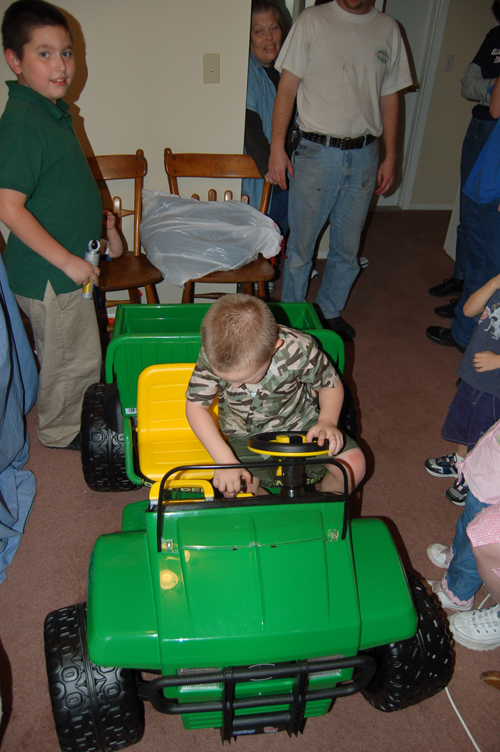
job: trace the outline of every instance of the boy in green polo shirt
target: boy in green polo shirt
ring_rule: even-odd
[[[99,192],[73,128],[69,107],[62,99],[71,85],[75,71],[71,33],[66,19],[58,9],[43,0],[17,0],[6,10],[2,24],[2,40],[6,60],[18,81],[8,81],[9,98],[0,122],[0,219],[10,230],[4,258],[11,288],[20,306],[31,321],[40,368],[38,399],[38,437],[43,445],[55,448],[80,449],[80,414],[84,393],[90,384],[99,380],[101,364],[100,340],[93,301],[81,298],[81,286],[90,279],[97,284],[99,269],[84,260],[89,241],[101,237],[103,210]]]

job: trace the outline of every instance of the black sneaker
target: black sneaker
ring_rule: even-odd
[[[444,297],[456,293],[463,293],[464,280],[452,276],[451,278],[442,280],[443,282],[429,289],[430,294],[436,297]]]
[[[67,446],[63,447],[52,447],[48,446],[47,448],[56,449],[63,449],[73,451],[81,451],[80,435],[80,431]]]
[[[444,346],[455,347],[461,352],[465,352],[465,348],[455,341],[449,328],[434,326],[427,327],[426,334],[431,341]]]
[[[455,312],[456,306],[460,298],[454,298],[450,300],[449,304],[437,307],[434,310],[437,315],[443,318],[447,318],[452,319],[455,317]]]
[[[339,315],[339,316],[332,318],[326,319],[326,323],[329,328],[337,333],[344,340],[352,340],[356,335],[355,329],[350,325]]]
[[[445,494],[446,498],[456,505],[461,507],[465,506],[467,494],[469,489],[468,488],[466,481],[462,478],[461,482],[457,479],[453,485],[446,490]]]

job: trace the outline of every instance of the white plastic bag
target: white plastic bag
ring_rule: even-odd
[[[275,223],[256,209],[239,201],[202,202],[194,199],[185,199],[158,191],[143,190],[143,215],[140,228],[141,240],[148,258],[173,285],[182,287],[187,280],[197,278],[214,271],[236,269],[257,258],[259,252],[268,259],[280,251],[282,238]]]

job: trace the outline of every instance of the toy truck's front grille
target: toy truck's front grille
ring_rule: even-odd
[[[316,715],[315,708],[320,700],[334,700],[338,697],[355,694],[367,685],[375,670],[375,661],[368,656],[345,657],[338,657],[247,667],[236,667],[220,670],[201,670],[191,674],[189,670],[183,670],[182,675],[164,676],[156,678],[145,687],[145,695],[156,710],[169,714],[219,714],[221,718],[221,737],[224,742],[242,734],[266,733],[270,731],[285,730],[289,736],[296,735],[304,729],[307,704],[312,712],[306,715]],[[163,690],[177,687],[190,688],[222,685],[222,699],[197,702],[181,702],[164,697]],[[246,693],[242,697],[239,690],[243,684],[259,681],[269,681],[291,679],[289,693]],[[318,689],[310,689],[309,680],[314,677],[330,678],[329,686]],[[338,682],[339,671],[354,670],[352,680]]]

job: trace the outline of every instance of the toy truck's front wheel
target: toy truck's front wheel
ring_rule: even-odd
[[[140,487],[128,479],[126,471],[125,452],[122,420],[118,392],[116,384],[95,383],[88,387],[83,400],[81,423],[81,452],[83,473],[86,483],[92,490],[103,492],[111,491],[115,492],[131,490]]]
[[[141,738],[144,730],[143,703],[138,700],[136,689],[136,672],[128,669],[98,667],[88,659],[86,644],[86,604],[80,604],[52,612],[46,618],[44,631],[47,672],[54,719],[60,745],[63,752],[78,752],[82,750],[93,750],[97,752],[109,752],[123,749],[138,742]]]
[[[409,583],[418,617],[417,633],[412,638],[364,651],[364,653],[376,659],[377,667],[374,677],[362,692],[365,698],[376,708],[387,713],[414,705],[436,694],[447,686],[453,673],[453,661],[450,638],[445,621],[438,608],[434,599],[427,591],[423,584],[412,573],[407,573]]]

